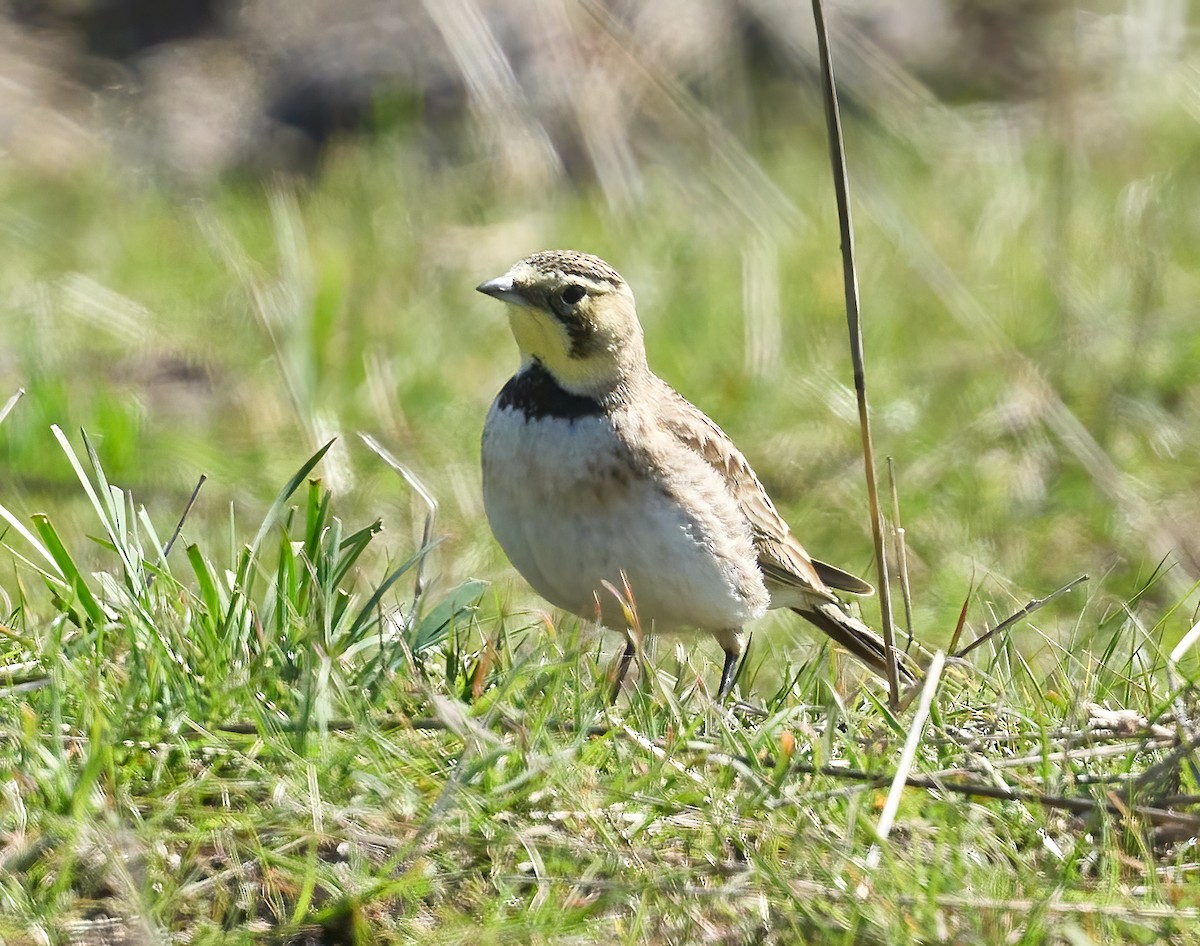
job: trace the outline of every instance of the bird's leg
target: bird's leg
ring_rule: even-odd
[[[725,657],[717,698],[718,703],[723,701],[732,689],[736,676],[740,655],[737,651],[726,650]]]
[[[630,664],[636,652],[636,641],[633,634],[626,632],[626,646],[618,664],[615,678],[610,693],[610,702],[615,702],[620,693],[623,681],[627,673]]]
[[[747,649],[740,629],[731,629],[714,634],[724,651],[725,657],[717,697],[718,702],[723,701],[733,688],[739,666],[739,661]]]

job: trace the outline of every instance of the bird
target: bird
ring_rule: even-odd
[[[616,697],[637,646],[627,622],[635,615],[639,631],[711,633],[725,653],[717,700],[730,694],[747,638],[745,626],[771,609],[788,608],[809,621],[880,676],[888,676],[884,642],[867,625],[849,613],[835,592],[869,596],[874,590],[869,582],[811,557],[794,535],[741,451],[716,423],[651,371],[633,293],[621,275],[600,257],[575,251],[545,250],[514,263],[505,274],[478,284],[479,292],[507,304],[508,320],[520,353],[520,366],[494,399],[483,427],[481,451],[483,506],[493,534],[515,569],[541,597],[560,609],[627,634],[612,693]],[[914,679],[903,664],[897,668],[902,682]]]

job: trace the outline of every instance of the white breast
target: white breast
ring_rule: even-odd
[[[514,566],[536,591],[553,604],[586,618],[596,618],[598,597],[605,625],[622,627],[624,619],[616,599],[603,583],[622,588],[622,573],[628,579],[643,629],[666,630],[681,627],[709,630],[737,628],[765,611],[768,597],[756,563],[748,524],[718,474],[696,455],[684,449],[660,470],[630,464],[630,455],[610,419],[601,417],[527,419],[521,411],[493,406],[485,426],[483,441],[483,488],[485,507],[493,532]]]

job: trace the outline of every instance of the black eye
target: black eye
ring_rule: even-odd
[[[572,306],[582,300],[586,294],[586,290],[580,285],[570,285],[563,290],[561,297],[564,304],[568,306]]]

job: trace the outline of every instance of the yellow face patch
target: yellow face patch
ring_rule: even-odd
[[[582,390],[590,388],[607,380],[615,368],[611,354],[604,349],[584,358],[573,356],[573,341],[566,327],[553,315],[541,309],[509,306],[510,325],[522,355],[527,359],[537,359],[565,388]]]

